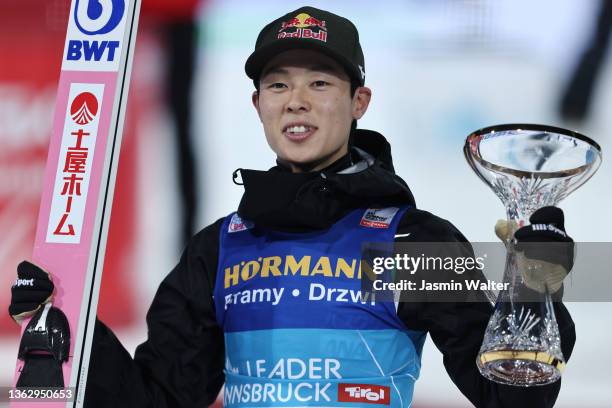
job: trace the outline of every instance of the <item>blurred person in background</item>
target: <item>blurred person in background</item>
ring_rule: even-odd
[[[148,340],[137,348],[133,359],[106,325],[97,320],[92,350],[85,406],[184,407],[211,405],[225,382],[225,406],[370,406],[372,399],[393,407],[410,406],[414,384],[419,375],[421,350],[428,332],[441,352],[448,375],[476,407],[553,407],[561,382],[534,388],[509,387],[491,382],[479,374],[475,361],[492,308],[483,293],[480,302],[431,303],[367,301],[356,295],[362,286],[357,271],[363,242],[468,242],[451,223],[417,207],[408,185],[394,171],[389,144],[380,133],[357,128],[357,121],[367,112],[373,90],[365,86],[365,64],[356,27],[344,17],[310,7],[303,7],[278,18],[263,28],[244,69],[256,88],[251,99],[261,121],[268,144],[277,156],[277,165],[267,171],[239,170],[245,191],[237,211],[209,225],[192,238],[175,268],[161,284],[147,316]],[[18,267],[19,279],[33,279],[33,286],[14,286],[10,313],[16,321],[34,313],[54,293],[48,274],[26,261]],[[554,303],[561,335],[563,355],[569,359],[575,340],[574,322],[561,302]],[[536,215],[532,222],[551,225],[564,232],[562,212],[549,207]],[[516,235],[543,241],[562,241],[561,236],[534,231],[528,226]],[[371,388],[366,397],[353,387],[361,384]],[[445,256],[464,256],[463,252]]]
[[[587,117],[591,108],[595,87],[598,82],[609,46],[610,33],[612,30],[612,1],[608,0],[601,0],[597,23],[593,28],[592,36],[583,53],[562,94],[559,105],[559,110],[562,117],[567,120],[573,120],[579,122],[584,121]]]
[[[165,93],[166,101],[172,117],[175,132],[177,149],[178,181],[182,219],[180,230],[181,246],[191,238],[194,232],[196,213],[198,207],[197,180],[197,173],[195,163],[196,155],[193,148],[192,125],[192,104],[191,93],[193,83],[197,38],[195,15],[198,7],[206,7],[207,0],[183,0],[170,2],[162,0],[148,0],[142,3],[142,17],[147,21],[152,22],[161,27],[166,44],[166,54],[167,68]]]

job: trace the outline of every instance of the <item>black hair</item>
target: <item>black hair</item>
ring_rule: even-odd
[[[350,95],[352,99],[355,95],[357,89],[361,86],[359,81],[353,78],[351,78],[350,83]]]
[[[355,96],[357,89],[361,86],[359,81],[353,77],[350,77],[350,93],[351,99]],[[353,144],[353,132],[357,127],[357,120],[353,119],[351,124],[349,142],[349,151],[350,151]]]

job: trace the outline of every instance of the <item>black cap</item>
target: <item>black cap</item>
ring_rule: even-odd
[[[347,19],[332,13],[312,7],[302,7],[275,20],[264,27],[258,36],[254,51],[247,60],[245,66],[246,75],[257,84],[263,68],[270,59],[281,52],[293,49],[308,49],[318,51],[332,58],[343,66],[351,78],[363,86],[365,81],[365,64],[357,30],[354,24]]]

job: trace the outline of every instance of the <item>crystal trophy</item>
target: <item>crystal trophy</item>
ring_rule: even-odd
[[[601,162],[601,150],[598,144],[589,138],[576,132],[549,126],[526,124],[510,124],[484,128],[474,132],[467,137],[464,147],[465,157],[474,171],[496,194],[504,204],[511,229],[506,242],[507,252],[504,279],[510,285],[498,294],[494,312],[488,324],[476,363],[482,375],[495,382],[517,386],[532,386],[549,384],[560,378],[566,362],[561,351],[559,330],[556,320],[550,291],[546,284],[536,292],[524,282],[525,273],[533,273],[531,263],[528,271],[520,270],[526,267],[514,245],[513,237],[515,230],[529,223],[529,217],[538,209],[545,206],[556,206],[561,200],[588,180],[598,168]]]

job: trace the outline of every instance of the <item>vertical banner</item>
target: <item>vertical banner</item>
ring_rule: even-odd
[[[73,393],[71,401],[49,394],[37,400],[36,406],[44,407],[83,406],[90,351],[93,334],[115,182],[137,28],[140,0],[72,0],[55,108],[52,137],[50,141],[32,260],[50,273],[56,288],[53,305],[66,316],[69,329],[70,343],[67,361],[60,362],[63,385]],[[17,362],[14,384],[19,384],[20,375],[25,371],[37,371],[41,366],[40,357],[21,355]],[[46,330],[45,321],[49,310],[48,306],[33,331]],[[32,400],[14,399],[10,407],[31,406]],[[29,328],[22,335],[22,345],[27,342]]]

